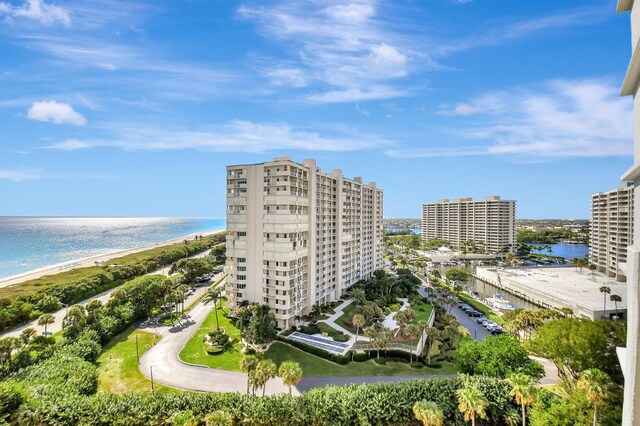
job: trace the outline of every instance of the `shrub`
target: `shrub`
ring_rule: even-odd
[[[340,334],[335,335],[337,336],[333,336],[333,339],[337,342],[347,342],[350,338],[350,337],[342,333]]]
[[[358,362],[364,362],[369,360],[370,358],[369,353],[367,352],[356,352],[353,356],[353,361]]]
[[[439,369],[442,368],[442,363],[438,361],[432,360],[431,362],[427,362],[426,359],[423,364],[429,368],[435,369]]]
[[[223,346],[215,344],[211,345],[208,345],[207,349],[206,350],[207,354],[212,355],[217,355],[222,354],[225,350],[224,346]]]
[[[411,362],[410,365],[413,368],[417,368],[417,369],[425,367],[423,363],[418,361],[413,361],[415,362]]]
[[[97,359],[100,354],[102,350],[101,345],[96,342],[92,340],[82,339],[67,345],[62,348],[61,354],[66,354],[80,358],[86,361],[93,362]]]
[[[233,426],[234,422],[234,417],[229,413],[222,410],[218,410],[208,415],[205,418],[206,426]]]
[[[385,365],[387,362],[386,358],[385,357],[381,357],[379,358],[375,358],[374,361],[377,364],[381,365]]]
[[[20,406],[25,398],[24,392],[20,386],[13,380],[9,380],[0,382],[0,424],[9,424],[11,414]]]
[[[316,324],[312,324],[308,326],[301,326],[300,328],[300,332],[310,335],[316,334],[320,334],[322,332],[321,331],[320,327]]]

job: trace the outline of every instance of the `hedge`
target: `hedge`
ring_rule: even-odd
[[[119,395],[100,393],[89,397],[76,394],[45,394],[39,398],[31,398],[13,415],[20,423],[58,425],[156,425],[167,424],[176,413],[191,412],[196,420],[202,421],[207,415],[222,410],[234,418],[234,424],[299,426],[388,425],[418,425],[412,411],[413,403],[424,399],[433,401],[442,409],[445,416],[445,424],[459,426],[466,425],[459,410],[455,392],[463,383],[459,378],[411,379],[398,383],[390,383],[324,387],[313,389],[297,397],[282,394],[264,398],[237,393],[204,393],[186,392],[174,394],[152,395],[148,393]],[[489,401],[487,409],[487,418],[483,424],[501,424],[505,412],[516,407],[507,384],[493,378],[476,378],[478,386]]]

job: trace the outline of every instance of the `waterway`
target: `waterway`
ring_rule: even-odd
[[[527,310],[537,310],[541,307],[519,297],[473,277],[470,277],[468,282],[462,285],[467,290],[478,292],[480,299],[492,298],[497,293],[503,296],[503,298],[509,301],[515,308],[519,308]],[[452,267],[439,265],[437,268],[444,277],[447,269],[453,268]],[[457,266],[457,268],[465,269],[471,273],[475,271],[475,266],[468,266],[464,268]]]
[[[551,252],[544,250],[533,250],[532,253],[546,254],[555,256],[559,256],[567,259],[580,258],[584,258],[588,254],[589,248],[586,244],[572,244],[559,243],[555,244],[550,244]]]

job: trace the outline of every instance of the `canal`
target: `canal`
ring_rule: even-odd
[[[473,277],[470,277],[468,282],[462,285],[467,290],[474,291],[478,293],[481,299],[493,298],[496,293],[502,295],[504,299],[508,300],[515,308],[519,308],[527,310],[535,310],[540,309],[540,307],[515,295]],[[446,270],[453,268],[454,267],[439,265],[437,268],[440,272],[442,276],[445,276]],[[475,266],[471,265],[466,267],[456,266],[456,268],[464,269],[471,273],[475,272]]]

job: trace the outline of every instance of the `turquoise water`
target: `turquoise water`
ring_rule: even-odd
[[[534,250],[533,253],[550,254],[550,255],[563,257],[567,259],[580,258],[584,258],[584,256],[588,254],[589,249],[587,245],[583,244],[567,244],[559,243],[557,244],[551,244],[551,252],[544,250],[540,251]]]
[[[0,278],[6,277],[61,263],[98,255],[106,254],[122,250],[146,246],[195,233],[225,228],[225,219],[143,218],[70,218],[48,217],[0,217]]]

